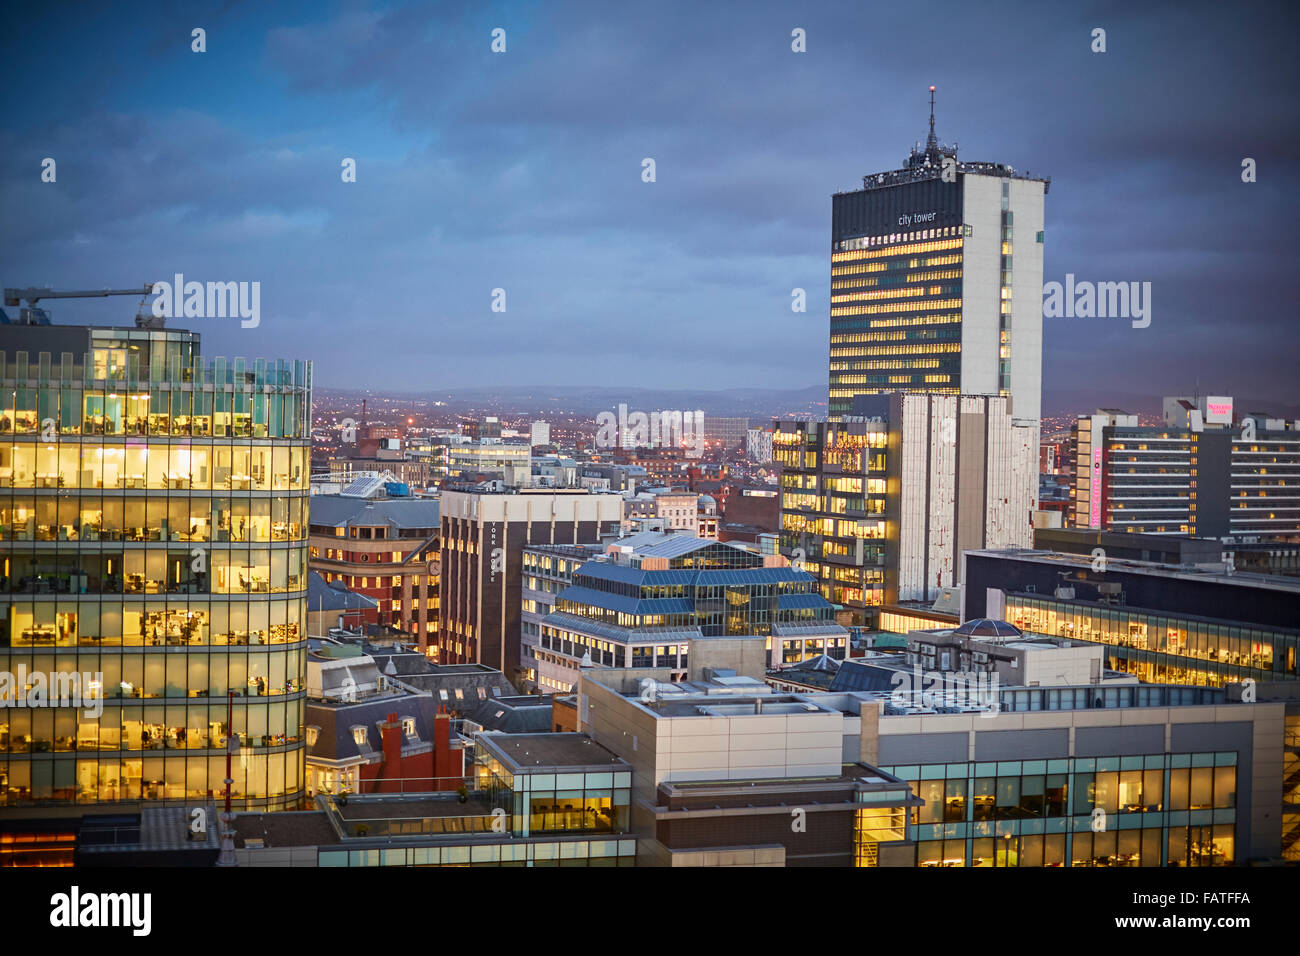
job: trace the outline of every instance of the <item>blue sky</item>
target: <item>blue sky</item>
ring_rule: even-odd
[[[461,385],[574,384],[674,387],[825,386],[831,193],[856,186],[864,173],[896,168],[926,128],[928,84],[938,86],[937,132],[967,159],[998,161],[1050,177],[1045,277],[1153,282],[1153,324],[1140,330],[1121,320],[1045,319],[1044,381],[1049,394],[1173,393],[1193,389],[1296,405],[1298,279],[1290,228],[1297,218],[1296,17],[1286,4],[1051,4],[553,3],[9,3],[0,18],[9,94],[0,124],[3,285],[119,288],[170,277],[261,282],[262,324],[253,330],[227,319],[193,320],[211,354],[312,357],[322,386],[446,390]],[[51,304],[56,322],[130,321],[135,302],[123,299]],[[1242,184],[1239,164],[1248,155],[1258,162],[1258,183]],[[789,311],[793,287],[808,289],[808,312]],[[207,53],[190,52],[192,28],[207,30]],[[342,158],[357,159],[357,183],[340,181]],[[58,161],[57,183],[39,181],[45,156]],[[1107,53],[1091,53],[1090,32],[1107,29]],[[790,51],[792,28],[807,30],[807,53]],[[657,182],[641,182],[642,158],[656,159]],[[493,28],[506,29],[506,53],[490,52]],[[491,292],[506,289],[507,312],[491,312]]]

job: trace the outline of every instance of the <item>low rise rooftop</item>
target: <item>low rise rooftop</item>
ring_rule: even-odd
[[[630,769],[629,765],[618,756],[584,734],[567,733],[517,734],[482,733],[476,739],[478,744],[515,773],[529,773],[584,770]]]
[[[1279,591],[1300,595],[1300,578],[1281,575],[1228,571],[1221,566],[1174,565],[1163,563],[1107,557],[1106,572],[1124,572],[1239,587]],[[1095,560],[1094,556],[1033,549],[1008,548],[971,550],[965,554],[994,558],[1028,560],[1071,569],[1092,569]]]

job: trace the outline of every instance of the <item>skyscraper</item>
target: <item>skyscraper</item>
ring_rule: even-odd
[[[935,136],[932,86],[929,136],[923,148],[918,142],[902,169],[864,176],[862,189],[833,195],[829,418],[835,422],[851,412],[854,396],[895,391],[1010,396],[1015,419],[1040,419],[1044,200],[1050,182],[993,162],[958,162],[956,145],[941,144]]]
[[[242,746],[232,765],[233,797],[241,808],[292,809],[302,797],[306,570],[310,450],[310,363],[199,357],[199,334],[171,329],[7,326],[0,330],[0,492],[0,672],[10,676],[0,711],[0,807],[67,806],[74,817],[88,808],[139,801],[214,802],[223,792],[228,736],[239,736]],[[55,692],[53,676],[81,694]]]
[[[1038,423],[1014,423],[1007,409],[1008,399],[998,396],[897,394],[858,398],[852,413],[837,423],[774,421],[773,459],[782,466],[781,549],[819,580],[823,596],[842,608],[842,624],[875,626],[878,606],[902,601],[932,601],[942,588],[960,584],[961,552],[977,547],[1032,547],[1031,514],[1035,506]]]

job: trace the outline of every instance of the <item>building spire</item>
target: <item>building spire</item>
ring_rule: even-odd
[[[934,118],[935,91],[936,87],[933,85],[929,86],[930,99],[929,133],[927,141],[927,153],[938,149],[938,144],[934,127],[935,123]]]
[[[924,146],[918,141],[910,152],[905,168],[915,170],[927,170],[932,172],[934,168],[941,167],[946,158],[956,159],[956,144],[944,144],[939,140],[935,131],[935,99],[936,87],[932,85],[929,87],[930,101],[929,130]]]

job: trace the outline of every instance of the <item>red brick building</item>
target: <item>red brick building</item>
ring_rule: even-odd
[[[367,623],[391,626],[411,635],[423,653],[437,645],[439,580],[439,515],[437,498],[368,498],[345,495],[316,495],[310,500],[309,567],[330,583],[341,583],[350,590],[374,599],[377,605]]]

